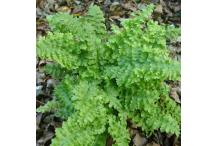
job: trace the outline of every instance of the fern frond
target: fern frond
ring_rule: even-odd
[[[37,108],[36,112],[44,113],[49,112],[55,112],[59,107],[59,103],[57,101],[53,100],[52,101],[48,101],[45,105],[41,106],[38,108]]]
[[[75,82],[71,76],[66,75],[59,85],[55,88],[54,94],[55,100],[59,103],[59,107],[56,112],[56,115],[61,118],[66,119],[73,113],[75,109],[73,105],[73,100],[74,102],[75,98],[73,91]]]
[[[68,33],[49,33],[46,37],[42,37],[38,40],[37,45],[37,54],[40,58],[45,59],[56,62],[62,66],[63,67],[69,69],[74,69],[78,67],[75,62],[77,59],[78,61],[77,56],[74,55],[74,56],[69,53],[72,52],[78,52],[73,41],[73,37],[72,34]]]
[[[111,116],[109,119],[109,126],[108,131],[113,138],[113,139],[115,142],[114,146],[128,146],[130,141],[130,136],[127,128],[127,124],[126,120],[127,120],[125,116],[123,118],[123,115],[120,115],[120,117]]]
[[[55,13],[57,14],[47,16],[46,18],[52,31],[52,32],[65,33],[70,33],[75,34],[80,26],[78,25],[80,25],[80,21],[78,19],[80,18],[75,17],[72,15],[70,15],[66,13]]]
[[[90,146],[94,146],[95,143],[93,143],[98,136],[100,135],[100,136],[104,133],[106,129],[107,119],[107,109],[104,105],[104,103],[106,103],[102,94],[99,90],[95,83],[89,83],[85,81],[82,81],[71,91],[74,92],[75,97],[73,102],[71,102],[72,105],[75,109],[75,113],[73,113],[63,125],[61,129],[56,130],[56,137],[52,142],[52,146],[57,146],[61,145],[66,146],[83,146],[85,145]],[[85,139],[85,142],[82,140]]]
[[[54,78],[57,79],[61,79],[65,76],[68,75],[72,75],[72,71],[66,70],[68,69],[63,68],[58,64],[53,63],[51,64],[47,64],[43,69],[44,72],[50,75]]]
[[[97,134],[95,131],[99,127],[93,127],[92,125],[86,127],[82,127],[77,124],[76,118],[78,118],[79,117],[74,115],[73,117],[69,117],[67,121],[63,123],[62,128],[60,128],[56,129],[56,136],[52,141],[52,142],[51,146],[85,146],[83,145],[90,146],[94,146],[93,143],[95,140],[97,136]],[[93,129],[94,128],[94,131]]]
[[[99,7],[95,5],[91,5],[85,17],[84,17],[88,23],[93,24],[91,25],[95,27],[95,30],[96,34],[102,37],[106,37],[103,35],[106,35],[107,31],[106,33],[106,28],[104,23],[105,23],[104,15],[100,8]]]

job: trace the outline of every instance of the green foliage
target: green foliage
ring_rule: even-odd
[[[126,120],[130,120],[144,131],[148,135],[159,129],[162,132],[179,135],[180,133],[180,108],[169,96],[169,88],[165,82],[167,80],[180,80],[180,63],[169,58],[169,51],[165,42],[177,38],[180,34],[180,30],[172,26],[168,26],[163,24],[159,24],[151,19],[151,15],[154,8],[154,5],[148,5],[146,9],[134,13],[130,18],[123,21],[121,29],[113,25],[113,33],[107,33],[104,23],[103,12],[96,6],[91,5],[86,15],[81,17],[76,17],[63,13],[58,13],[47,18],[52,31],[45,37],[41,37],[37,43],[37,55],[41,58],[55,62],[44,69],[55,78],[61,80],[60,84],[55,88],[54,95],[54,99],[36,110],[39,112],[53,112],[58,116],[66,120],[61,127],[56,130],[56,136],[52,141],[52,146],[104,146],[107,136],[112,135],[115,146],[128,146],[130,139]]]
[[[50,64],[47,64],[43,69],[44,72],[52,76],[53,78],[58,79],[63,79],[64,76],[68,75],[72,75],[73,73],[72,71],[68,70],[67,69],[62,67],[58,64],[53,64],[54,63]]]

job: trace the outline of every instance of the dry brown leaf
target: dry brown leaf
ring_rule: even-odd
[[[172,88],[170,92],[170,97],[172,97],[177,103],[181,103],[179,96],[177,92],[177,88]]]
[[[129,132],[131,137],[135,136],[138,132],[139,134],[139,131],[137,129],[129,128]]]
[[[145,137],[143,137],[138,133],[137,132],[133,140],[135,146],[144,146],[146,144],[147,140]]]
[[[162,5],[157,5],[155,9],[155,13],[156,12],[160,14],[164,13],[163,12],[163,8]]]
[[[109,19],[111,20],[116,19],[120,19],[122,17],[118,16],[110,16]]]
[[[133,3],[131,1],[122,5],[123,7],[124,8],[128,10],[135,11],[138,9],[136,8],[137,6]]]
[[[154,142],[153,142],[146,144],[146,146],[160,146],[160,145]]]
[[[71,12],[71,8],[67,6],[62,6],[58,8],[57,9],[58,12],[63,12],[70,13]]]

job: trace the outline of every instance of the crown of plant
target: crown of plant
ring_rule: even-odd
[[[122,27],[112,26],[112,32],[107,32],[104,23],[104,15],[98,6],[91,5],[86,15],[78,17],[64,13],[58,13],[47,17],[51,30],[47,36],[39,38],[37,42],[37,56],[55,63],[45,66],[45,71],[56,79],[60,80],[60,84],[55,87],[53,100],[38,108],[37,112],[53,112],[56,116],[61,117],[64,121],[62,127],[56,129],[56,135],[52,142],[51,146],[105,146],[106,140],[109,135],[113,138],[114,143],[113,146],[128,146],[130,141],[130,136],[127,125],[127,121],[129,120],[139,127],[145,134],[150,135],[156,130],[176,135],[180,135],[180,108],[169,96],[169,88],[165,81],[168,80],[180,80],[180,64],[169,57],[169,51],[166,42],[176,38],[180,35],[180,30],[170,25],[159,24],[151,19],[151,15],[155,5],[148,5],[144,10],[133,13],[130,18],[122,21]]]

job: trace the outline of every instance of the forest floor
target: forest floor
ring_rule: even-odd
[[[152,3],[156,4],[156,8],[153,15],[153,19],[154,19],[160,23],[172,24],[180,28],[181,18],[181,0],[36,0],[36,21],[37,37],[46,35],[49,30],[49,28],[45,18],[48,15],[59,12],[65,12],[78,15],[79,16],[84,14],[87,10],[90,4],[93,3],[100,6],[103,11],[105,15],[106,21],[105,23],[108,30],[110,30],[111,24],[119,25],[121,18],[128,18],[131,12],[144,8],[147,4]],[[36,146],[48,146],[51,144],[51,140],[54,136],[55,128],[60,127],[63,122],[51,113],[44,114],[38,113],[36,115]],[[132,127],[130,129],[132,139],[130,145],[131,146],[181,146],[181,138],[177,138],[173,135],[169,135],[165,133],[161,133],[158,131],[150,137],[146,137],[140,130]],[[36,108],[44,104],[48,101],[52,99],[52,92],[55,85],[57,84],[56,81],[42,71],[42,67],[49,62],[43,60],[39,60],[37,57],[36,70],[36,90],[37,94],[36,101]],[[180,82],[168,82],[171,88],[170,95],[178,104],[180,104],[181,98]],[[181,55],[181,43],[179,38],[178,40],[168,45],[171,52],[171,56],[176,59],[180,61]]]

